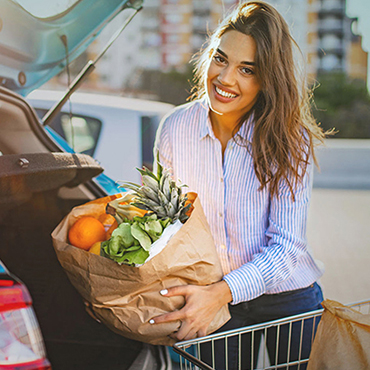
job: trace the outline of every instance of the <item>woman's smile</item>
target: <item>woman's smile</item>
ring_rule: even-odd
[[[231,100],[235,99],[238,95],[227,90],[228,89],[223,88],[220,86],[214,85],[216,94],[215,95],[216,99],[218,99],[222,101],[225,101],[225,99],[229,99]]]

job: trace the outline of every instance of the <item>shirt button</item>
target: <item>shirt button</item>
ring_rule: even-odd
[[[222,176],[220,179],[221,183],[225,182],[224,181],[224,178]]]
[[[223,213],[221,212],[219,212],[219,217],[223,217]]]
[[[223,251],[224,250],[226,249],[226,246],[222,244],[220,247]]]

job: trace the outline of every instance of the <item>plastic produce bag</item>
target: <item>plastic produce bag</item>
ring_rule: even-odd
[[[307,370],[347,370],[351,369],[362,370],[366,370],[370,369],[370,314],[363,314],[338,302],[330,300],[326,300],[322,303],[324,310],[314,341],[312,348]]]

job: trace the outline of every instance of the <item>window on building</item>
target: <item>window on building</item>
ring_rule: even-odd
[[[341,69],[341,60],[335,55],[327,55],[321,59],[321,68],[326,71],[329,71]]]
[[[143,46],[146,47],[159,47],[161,43],[161,36],[158,34],[150,32],[146,32],[144,35],[143,40]]]
[[[206,31],[207,25],[207,21],[209,21],[209,16],[205,15],[194,15],[193,18],[193,27],[197,30],[204,30],[205,33]]]
[[[166,23],[171,24],[179,24],[183,21],[183,17],[182,14],[174,13],[169,13],[165,14],[165,19]]]
[[[206,35],[204,34],[199,34],[197,33],[192,36],[192,48],[195,50],[199,50],[202,46],[206,40]]]
[[[180,42],[181,40],[181,38],[179,34],[171,33],[166,35],[166,39],[167,43],[170,43],[175,44]]]
[[[335,36],[336,35],[328,34],[323,37],[321,41],[321,47],[324,49],[337,49],[341,48],[342,45],[341,40],[340,38]]]
[[[182,63],[182,58],[180,54],[167,54],[166,57],[166,62],[167,64],[172,66],[176,66]]]

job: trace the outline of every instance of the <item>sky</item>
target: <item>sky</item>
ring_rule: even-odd
[[[368,67],[368,87],[370,91],[370,0],[347,0],[347,15],[351,17],[358,17],[358,33],[363,36],[362,45],[365,51],[369,52]]]

